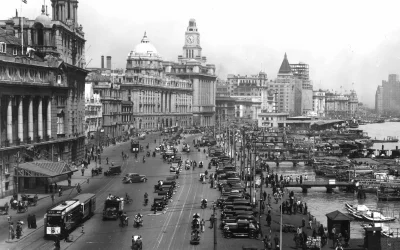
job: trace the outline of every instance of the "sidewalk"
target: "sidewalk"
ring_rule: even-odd
[[[65,199],[65,197],[68,197],[69,193],[68,189],[70,190],[75,187],[77,183],[85,184],[92,179],[100,179],[102,175],[91,177],[91,169],[96,167],[96,163],[93,161],[90,162],[92,163],[88,165],[88,169],[86,169],[83,177],[80,171],[80,169],[72,175],[71,180],[71,186],[68,186],[68,180],[57,182],[58,187],[62,187],[65,195],[60,199]],[[26,216],[31,213],[29,207],[27,212],[17,215],[24,215],[22,230],[22,236],[18,239],[15,238],[14,240],[8,239],[5,242],[10,244],[18,242],[26,238],[30,235],[43,228],[44,224],[44,220],[42,216],[35,218],[37,219],[36,223],[37,227],[33,229],[29,229],[27,225]],[[61,242],[62,249],[66,249],[77,239],[82,235],[81,228],[77,228],[71,235],[72,242]],[[0,217],[1,223],[8,223],[8,216],[12,216],[11,219],[14,223],[14,231],[16,227],[15,218],[17,214],[16,210],[12,210],[9,206],[8,215]],[[38,201],[46,198],[50,198],[51,194],[50,192],[47,194],[37,193],[38,197]],[[0,199],[0,205],[4,205],[5,203],[9,203],[12,196],[11,195]],[[104,148],[103,154],[112,152],[114,145]],[[56,200],[54,204],[59,202],[57,192],[53,192],[55,196]],[[32,197],[36,194],[27,193],[23,193]],[[119,145],[122,143],[118,143],[115,145]],[[37,205],[40,205],[39,201]],[[103,159],[105,163],[105,159]],[[20,193],[19,196],[20,199]]]
[[[1,198],[0,199],[0,206],[4,206],[7,202],[10,205],[9,203],[12,197],[12,195],[8,196],[5,197]],[[42,199],[46,198],[50,196],[50,194],[36,194],[38,196],[38,201]],[[27,193],[24,194],[31,197],[34,197],[35,195],[35,194]],[[15,211],[16,214],[16,210],[11,209],[11,206],[9,206],[9,215],[11,211]],[[18,198],[21,199],[21,194],[20,195],[19,193]],[[28,210],[29,212],[29,209]]]
[[[268,227],[266,221],[267,209],[266,207],[265,212],[261,217],[261,227],[263,235],[270,235],[273,243],[273,240],[276,235],[280,238],[280,212],[279,208],[281,204],[280,199],[277,204],[276,204],[272,194],[272,187],[266,188],[264,184],[263,191],[265,191],[271,195],[271,212],[272,218],[271,227]],[[306,226],[301,230],[305,231],[308,236],[312,236],[313,230],[315,228],[317,229],[322,223],[326,229],[326,222],[322,222],[316,221],[315,217],[312,215],[312,211],[309,210],[307,214],[303,214],[299,213],[295,214],[283,214],[282,223],[285,224],[289,224],[293,225],[297,228],[302,226],[302,219],[304,218],[306,222]],[[294,237],[295,233],[286,233],[282,232],[282,241],[283,245],[280,249],[296,249],[295,246]],[[349,246],[344,249],[360,249],[359,245],[363,243],[361,239],[350,239]],[[320,249],[332,249],[332,240],[328,239],[328,243]],[[289,198],[289,194],[285,192],[283,199],[285,201]],[[313,219],[312,220],[312,230],[309,226],[309,218]],[[259,200],[260,189],[257,188],[257,199]],[[326,213],[332,212],[327,207]],[[260,250],[263,246],[263,243],[261,241]]]

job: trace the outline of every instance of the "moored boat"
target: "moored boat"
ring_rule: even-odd
[[[364,220],[372,222],[388,222],[393,221],[396,219],[395,217],[385,216],[380,213],[380,212],[373,211],[369,211],[364,214],[361,215]]]
[[[345,203],[346,208],[351,216],[358,220],[363,220],[363,219],[362,215],[370,211],[370,210],[367,206],[363,205],[351,205],[347,203]]]

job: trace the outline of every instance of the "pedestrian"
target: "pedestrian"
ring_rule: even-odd
[[[84,168],[83,166],[81,170],[82,176],[84,176]]]
[[[267,194],[265,190],[263,193],[263,199],[265,202]]]
[[[309,217],[309,227],[312,231],[312,223],[313,221],[311,217]]]
[[[60,241],[58,237],[57,235],[54,241],[54,250],[59,250],[60,248]]]
[[[54,205],[54,198],[55,200],[54,194],[51,194],[52,205],[53,203]]]
[[[268,228],[269,227],[271,226],[271,220],[272,220],[270,211],[269,211],[266,218]]]
[[[12,241],[15,237],[15,233],[13,224],[15,223],[11,222],[10,221],[9,230],[9,236],[10,234]]]
[[[37,227],[36,220],[36,216],[37,215],[33,214],[31,216],[31,227],[34,229],[38,228]]]
[[[57,183],[54,183],[54,190],[58,190],[58,186]]]
[[[274,241],[275,245],[275,249],[279,249],[279,238],[277,234],[275,234]]]
[[[60,187],[58,191],[59,195],[60,198],[62,195],[62,188]]]
[[[303,216],[302,221],[302,228],[304,228],[306,224],[305,219]]]
[[[106,158],[106,164],[108,165],[109,164],[109,160],[107,156]]]
[[[334,249],[335,247],[336,233],[336,229],[334,226],[332,229],[332,245]]]
[[[32,228],[31,227],[31,214],[28,214],[27,219],[27,221],[28,229]]]
[[[213,213],[210,218],[210,228],[212,229],[214,225],[214,222],[215,216]]]
[[[204,218],[203,218],[200,223],[201,231],[202,232],[206,231],[205,230],[205,223]]]

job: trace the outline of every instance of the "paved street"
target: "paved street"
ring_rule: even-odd
[[[91,178],[89,185],[83,185],[83,192],[93,192],[97,194],[97,205],[96,214],[84,224],[84,234],[80,234],[81,228],[76,229],[73,234],[75,238],[73,243],[61,243],[62,249],[129,249],[131,245],[131,237],[135,234],[142,235],[145,249],[188,249],[192,248],[189,243],[191,230],[190,224],[193,213],[198,212],[206,221],[206,230],[202,237],[201,244],[195,249],[210,249],[213,245],[213,230],[209,229],[209,219],[212,211],[210,207],[204,210],[200,209],[200,201],[203,197],[208,199],[210,205],[219,195],[217,189],[211,189],[209,184],[202,184],[199,180],[199,173],[206,169],[183,170],[178,180],[179,185],[165,214],[154,215],[150,208],[154,195],[153,191],[158,179],[163,179],[170,175],[168,164],[163,162],[159,155],[155,158],[151,157],[143,164],[141,160],[143,153],[141,153],[136,161],[131,153],[129,159],[122,163],[121,151],[129,152],[130,143],[123,143],[105,150],[103,157],[108,157],[117,164],[122,164],[123,168],[123,175],[114,177],[99,177]],[[119,196],[124,196],[127,191],[135,202],[124,207],[130,219],[130,226],[123,228],[119,227],[119,221],[102,221],[103,203],[109,193]],[[43,240],[43,228],[37,230],[28,237],[17,243],[2,246],[12,249],[51,249],[53,245],[52,241]],[[145,183],[122,184],[121,180],[124,173],[135,172],[146,175],[149,180]],[[134,215],[139,212],[144,215],[144,227],[139,229],[133,228],[132,224]],[[45,208],[52,202],[48,198],[35,208],[38,219],[43,217]],[[189,155],[191,160],[204,161],[206,167],[208,165],[203,152],[192,151]],[[159,141],[160,137],[156,135],[149,135],[144,141],[140,141],[143,146],[150,142],[150,148],[154,149],[154,138]],[[149,205],[145,207],[143,203],[143,196],[146,191],[149,195]],[[2,223],[2,235],[5,241],[7,237],[7,228]],[[195,136],[190,136],[186,140],[191,143]],[[183,160],[188,158],[186,153],[181,153]],[[72,191],[71,197],[75,197],[76,191]],[[25,218],[26,214],[19,216]]]

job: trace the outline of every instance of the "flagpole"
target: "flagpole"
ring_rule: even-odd
[[[21,0],[21,15],[20,13],[21,17],[21,47],[22,45],[21,49],[22,47],[21,55],[24,55],[24,50],[23,35],[23,20],[22,9],[22,5],[23,1]]]

